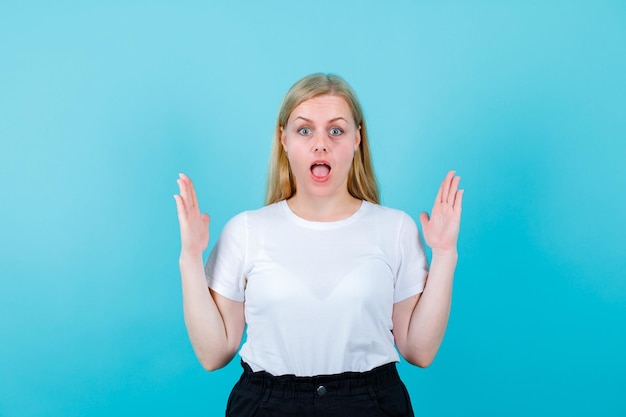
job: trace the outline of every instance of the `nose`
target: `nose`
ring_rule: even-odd
[[[324,134],[316,134],[315,137],[314,147],[314,151],[318,152],[321,151],[325,152],[329,149],[328,148]]]

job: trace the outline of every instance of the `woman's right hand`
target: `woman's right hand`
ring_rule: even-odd
[[[208,215],[204,213],[200,214],[197,198],[192,181],[184,174],[179,174],[179,178],[177,181],[181,195],[174,195],[176,203],[180,228],[181,242],[181,256],[201,256],[204,250],[208,247],[209,237],[209,223],[210,219]]]

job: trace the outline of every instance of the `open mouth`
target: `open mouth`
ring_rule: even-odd
[[[330,174],[331,168],[327,163],[323,162],[317,162],[312,165],[310,169],[314,177],[319,178],[324,178],[328,176]]]

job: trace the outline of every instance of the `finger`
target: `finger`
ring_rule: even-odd
[[[443,202],[442,201],[442,197],[443,183],[443,181],[439,188],[435,199],[435,206],[439,203]]]
[[[174,195],[174,198],[176,202],[177,212],[179,220],[179,222],[181,222],[186,219],[186,210],[184,205],[184,201],[182,199],[180,195]]]
[[[204,227],[208,228],[210,222],[210,218],[207,214],[203,213],[202,215],[201,213],[201,220],[204,226]]]
[[[462,203],[464,192],[464,190],[462,189],[457,191],[454,204],[454,211],[461,213],[462,209]]]
[[[188,184],[188,178],[185,174],[179,173],[179,178],[177,181],[181,190],[181,196],[185,201],[186,205],[186,209],[191,207],[191,198],[189,189]]]
[[[177,180],[180,190],[180,195],[184,203],[184,208],[188,211],[193,209],[193,201],[190,192],[189,186],[186,180],[182,177]]]
[[[456,197],[456,193],[458,189],[461,177],[460,176],[456,176],[452,178],[447,200],[450,204],[454,205],[455,197]]]
[[[429,216],[427,212],[422,212],[420,215],[419,219],[422,226],[422,229],[424,229],[429,220]]]
[[[197,207],[198,205],[197,194],[196,196],[195,188],[192,181],[186,174],[182,173],[180,174],[179,174],[184,180],[188,186],[190,194],[191,199],[192,207]]]
[[[444,203],[448,203],[449,191],[452,179],[456,171],[452,170],[447,173],[447,174],[442,183],[440,188],[441,190],[440,202]]]

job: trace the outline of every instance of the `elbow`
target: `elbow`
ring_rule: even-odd
[[[211,372],[221,369],[228,365],[236,353],[226,352],[223,354],[197,353],[196,355],[201,365],[206,371]]]
[[[216,370],[220,369],[224,366],[221,366],[214,361],[206,360],[207,359],[198,358],[201,365],[204,370],[208,372],[212,372]]]
[[[428,358],[417,358],[414,360],[409,362],[416,366],[420,368],[425,368],[429,367],[432,363],[434,359],[434,357],[430,357]]]
[[[430,366],[433,362],[436,355],[428,352],[413,352],[410,354],[404,354],[403,356],[406,361],[411,364],[420,368],[426,368]]]
[[[204,370],[208,372],[212,372],[217,370],[223,368],[223,366],[214,366],[210,365],[202,364]]]
[[[214,359],[216,358],[202,358],[198,357],[199,361],[201,365],[206,371],[211,372],[215,371],[224,367],[228,364],[229,361],[218,361]]]
[[[428,340],[413,340],[409,341],[405,339],[403,340],[396,340],[396,345],[400,354],[409,363],[420,368],[427,368],[432,364],[438,352],[441,343]]]

